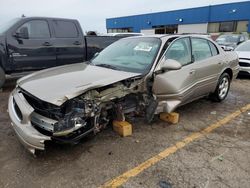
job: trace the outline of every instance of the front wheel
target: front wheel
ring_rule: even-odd
[[[0,67],[0,89],[1,89],[5,82],[5,78],[6,79],[4,70]]]
[[[217,102],[220,102],[224,100],[227,96],[230,88],[230,77],[228,73],[223,73],[220,78],[218,84],[214,93],[212,93],[211,97],[213,98],[211,99]]]

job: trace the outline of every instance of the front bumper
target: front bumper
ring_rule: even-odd
[[[240,63],[239,61],[240,67],[240,72],[243,73],[250,74],[250,60],[248,60],[240,59]]]
[[[248,67],[244,67],[240,66],[240,72],[245,72],[249,74],[250,74],[250,66]]]
[[[8,106],[9,115],[11,120],[11,124],[13,127],[17,135],[21,142],[30,152],[34,154],[36,149],[37,150],[44,150],[45,148],[45,141],[51,140],[51,137],[43,135],[34,128],[31,123],[31,115],[34,111],[34,110],[28,103],[18,88],[16,88],[10,95],[9,99]],[[20,112],[18,112],[16,108],[18,108]]]
[[[238,73],[243,74],[245,74],[248,75],[246,74],[250,75],[250,67],[240,67],[240,72]]]

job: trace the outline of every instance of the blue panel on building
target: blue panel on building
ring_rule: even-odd
[[[154,26],[179,24],[193,24],[215,22],[228,21],[241,20],[245,20],[250,21],[250,1],[246,2],[230,3],[231,4],[216,5],[203,7],[164,12],[155,13],[138,15],[106,19],[106,28],[109,29],[128,28],[132,28],[133,32],[140,32],[141,29],[148,29]],[[248,25],[248,31],[250,31],[250,25]]]

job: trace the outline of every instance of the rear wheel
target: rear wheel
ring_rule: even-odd
[[[221,102],[222,101],[227,97],[230,87],[230,77],[228,73],[223,73],[220,78],[217,86],[215,92],[211,95],[212,99],[213,100],[217,102]]]
[[[6,79],[4,69],[3,71],[2,67],[0,67],[0,90],[4,84]]]

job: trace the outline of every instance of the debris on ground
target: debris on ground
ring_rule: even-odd
[[[111,151],[107,154],[109,155],[112,155],[113,153]]]
[[[204,187],[204,188],[208,188],[209,184],[209,179],[208,179]]]
[[[219,156],[218,159],[219,161],[223,161],[224,159],[224,157],[223,156]]]
[[[215,160],[223,161],[224,160],[224,156],[228,151],[228,149],[226,149],[225,152],[224,152],[221,154],[213,158],[211,161],[212,162]]]
[[[169,182],[165,181],[160,181],[159,184],[160,188],[172,188],[172,186]]]
[[[216,115],[218,113],[215,111],[211,111],[210,114],[212,115]]]

